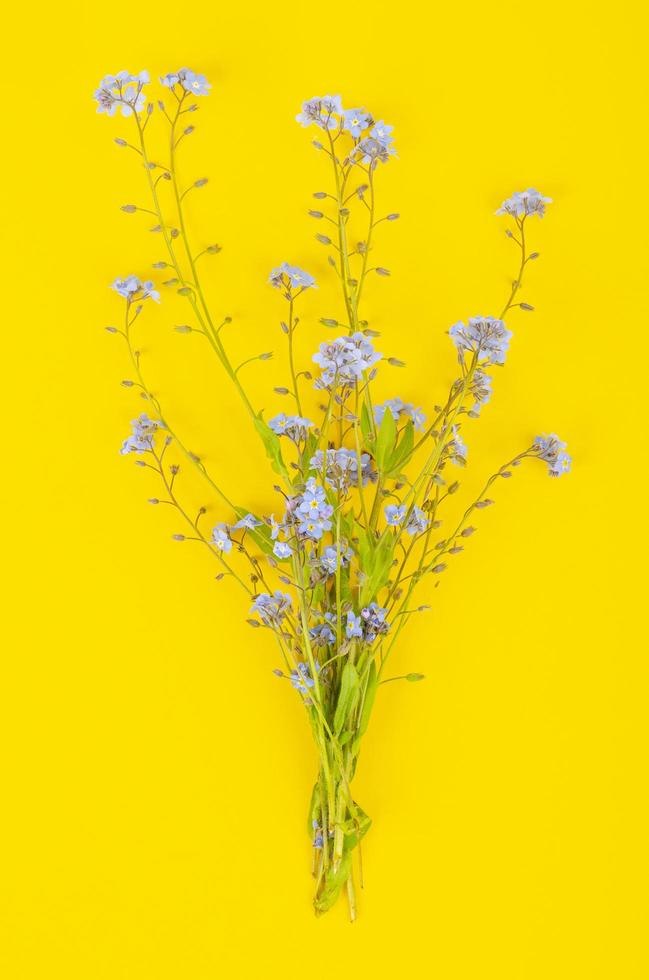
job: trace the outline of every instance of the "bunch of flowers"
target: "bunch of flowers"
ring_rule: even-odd
[[[192,318],[179,332],[202,334],[249,416],[276,477],[280,504],[275,513],[255,514],[235,505],[167,416],[147,380],[133,332],[147,301],[160,299],[155,283],[128,274],[111,285],[123,302],[123,325],[107,328],[124,339],[134,377],[124,382],[147,402],[120,451],[160,479],[164,493],[150,502],[172,504],[187,527],[175,539],[196,541],[209,550],[220,567],[217,578],[230,578],[244,593],[251,627],[269,631],[282,663],[274,670],[304,706],[321,760],[308,811],[308,829],[314,853],[315,910],[322,914],[345,889],[352,918],[356,915],[355,879],[362,878],[361,842],[371,823],[351,787],[377,694],[387,675],[395,645],[412,616],[428,608],[414,595],[445,571],[476,531],[472,517],[494,503],[488,490],[526,460],[545,462],[552,478],[570,471],[570,459],[557,435],[540,435],[487,479],[479,496],[452,516],[459,485],[454,468],[467,465],[466,436],[492,394],[492,371],[505,365],[512,333],[506,323],[515,311],[533,309],[518,298],[530,264],[539,257],[527,244],[529,220],[543,217],[549,199],[532,189],[511,195],[497,212],[508,218],[507,234],[518,250],[518,268],[507,299],[497,316],[475,316],[451,326],[448,333],[456,354],[457,374],[446,396],[427,413],[396,395],[380,404],[373,402],[373,382],[379,369],[404,366],[375,348],[379,336],[361,316],[361,302],[371,277],[388,277],[389,271],[374,262],[376,230],[398,219],[396,212],[379,216],[375,189],[382,168],[396,159],[391,128],[364,108],[344,109],[339,95],[308,99],[296,119],[315,130],[314,145],[331,167],[331,189],[315,192],[311,217],[333,231],[315,236],[326,249],[340,289],[341,319],[322,318],[321,325],[339,331],[334,340],[322,340],[311,358],[318,369],[296,369],[293,340],[299,321],[295,311],[304,292],[317,286],[312,274],[285,261],[270,271],[269,280],[285,305],[281,328],[287,339],[287,378],[273,390],[291,405],[267,421],[255,408],[242,381],[242,367],[266,352],[234,366],[223,338],[223,326],[212,314],[202,286],[202,263],[221,249],[215,244],[196,249],[188,234],[184,205],[187,193],[206,184],[205,178],[183,183],[177,169],[178,148],[196,129],[185,121],[211,89],[205,77],[184,67],[160,78],[166,97],[153,100],[147,95],[148,73],[107,75],[96,92],[99,112],[128,117],[133,136],[114,141],[134,153],[143,170],[149,199],[144,206],[124,205],[124,212],[153,215],[164,253],[152,266],[165,272],[164,286],[186,298]],[[177,489],[181,464],[196,469],[221,512],[212,529],[205,527],[206,506],[190,514]],[[168,129],[169,157],[163,161],[150,157],[147,129],[154,116]],[[360,240],[352,240],[352,228],[365,227]],[[417,682],[423,675],[412,673],[402,679]]]

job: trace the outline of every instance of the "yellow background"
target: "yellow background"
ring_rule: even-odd
[[[435,976],[444,980],[647,977],[647,681],[645,631],[646,373],[646,27],[637,4],[366,4],[222,4],[151,5],[22,4],[3,25],[3,451],[4,650],[1,687],[0,967],[6,979],[152,980],[250,976]],[[270,389],[286,377],[279,296],[266,285],[267,270],[286,258],[314,272],[322,286],[305,297],[299,349],[304,362],[326,332],[317,317],[340,314],[339,299],[306,211],[329,174],[294,117],[304,97],[336,91],[394,124],[399,157],[381,172],[380,200],[403,219],[380,228],[376,256],[393,277],[371,282],[366,309],[384,352],[407,360],[406,372],[381,368],[379,392],[410,398],[430,411],[453,376],[453,352],[444,331],[458,318],[497,311],[504,301],[517,257],[493,211],[511,191],[534,185],[555,199],[544,222],[529,222],[541,259],[530,269],[524,296],[537,312],[511,314],[512,351],[481,421],[465,428],[471,454],[465,492],[541,430],[556,431],[570,443],[575,471],[557,482],[533,465],[496,488],[497,506],[479,516],[479,532],[435,593],[434,611],[411,626],[394,667],[425,672],[426,683],[383,688],[357,776],[357,796],[375,821],[364,850],[366,879],[357,925],[348,926],[344,901],[321,921],[312,916],[305,810],[317,759],[297,699],[270,671],[277,663],[270,636],[250,632],[238,594],[195,546],[173,543],[174,514],[148,506],[155,478],[117,453],[139,404],[118,382],[129,374],[121,342],[103,331],[122,311],[107,283],[163,257],[146,217],[120,214],[121,203],[147,203],[135,156],[111,144],[131,124],[95,115],[92,93],[104,73],[148,67],[153,76],[186,64],[206,73],[214,85],[180,165],[188,180],[208,174],[212,181],[190,201],[192,227],[199,242],[219,241],[225,250],[204,264],[214,313],[234,316],[228,336],[237,355],[275,349],[276,360],[248,368],[247,380],[257,407],[285,408]],[[170,416],[237,501],[267,512],[274,504],[269,470],[237,400],[199,341],[171,330],[189,315],[180,301],[165,297],[141,324],[144,364]],[[193,504],[211,503],[210,519],[230,519],[190,478],[179,484]]]

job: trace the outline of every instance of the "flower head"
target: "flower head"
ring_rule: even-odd
[[[402,417],[413,419],[414,427],[417,431],[423,431],[426,419],[426,417],[419,408],[415,408],[412,404],[403,402],[398,396],[381,404],[374,405],[374,413],[376,425],[380,427],[386,410],[390,410],[395,422],[399,422]]]
[[[472,410],[473,414],[479,414],[480,408],[490,400],[492,392],[491,388],[493,380],[478,367],[474,373],[469,390],[475,400]]]
[[[306,438],[308,428],[312,427],[314,423],[310,419],[295,415],[287,415],[284,413],[280,413],[268,422],[269,427],[276,435],[280,436],[285,435],[296,443]]]
[[[500,208],[496,211],[496,215],[507,214],[516,218],[525,217],[531,215],[537,215],[542,218],[545,212],[545,205],[553,202],[551,198],[545,197],[533,188],[529,188],[522,192],[515,192],[511,197],[504,201]]]
[[[94,97],[98,104],[97,112],[112,116],[119,109],[125,118],[142,110],[146,101],[146,97],[143,91],[143,86],[149,82],[148,72],[143,71],[136,75],[123,71],[115,75],[108,75],[103,78],[95,92]]]
[[[571,468],[572,458],[565,451],[566,447],[566,443],[562,442],[555,434],[537,436],[534,445],[539,458],[547,462],[549,475],[553,477],[559,477],[563,474],[569,472]]]
[[[293,550],[288,543],[277,540],[273,547],[273,554],[280,559],[287,559],[293,554]]]
[[[319,350],[312,358],[322,369],[322,377],[315,382],[317,388],[352,385],[361,378],[364,372],[381,359],[382,354],[375,351],[371,341],[360,332],[356,332],[351,336],[340,337],[331,342],[322,342]]]
[[[376,602],[372,602],[369,606],[362,609],[360,615],[363,622],[363,629],[365,641],[371,644],[378,636],[389,632],[389,625],[386,620],[387,609],[380,607]]]
[[[324,129],[336,129],[339,124],[338,116],[343,112],[341,99],[339,95],[328,95],[323,97],[315,97],[304,102],[301,113],[296,116],[296,120],[304,127],[314,124]]]
[[[478,354],[478,361],[488,364],[504,364],[512,332],[507,329],[503,321],[492,317],[475,317],[469,319],[466,325],[460,320],[449,329],[449,334],[459,352],[472,352]]]
[[[384,509],[387,526],[397,527],[401,525],[405,518],[407,509],[405,505],[387,505]]]
[[[290,294],[293,288],[303,290],[310,288],[317,288],[315,278],[308,273],[297,266],[293,266],[284,261],[280,266],[272,270],[269,277],[270,284],[279,289],[284,289]]]
[[[460,435],[457,426],[453,425],[452,430],[453,438],[448,445],[448,451],[451,461],[456,465],[465,465],[468,450],[466,445]]]
[[[262,525],[262,522],[252,514],[250,512],[232,526],[233,531],[241,529],[252,530],[257,527]]]
[[[369,166],[374,165],[378,162],[387,163],[391,155],[397,155],[394,148],[386,145],[372,136],[368,136],[361,140],[355,148],[352,155],[361,157],[362,164]]]
[[[357,638],[363,638],[363,623],[359,615],[350,610],[347,614],[346,629],[346,635],[348,639]]]
[[[229,535],[227,525],[220,523],[213,528],[211,538],[212,543],[219,552],[228,553],[231,551],[233,543]]]
[[[290,595],[277,590],[271,595],[268,593],[261,593],[256,596],[250,611],[258,614],[265,625],[274,626],[278,626],[289,612],[292,610],[292,601]]]
[[[151,281],[142,282],[136,275],[130,275],[124,278],[119,278],[115,279],[110,288],[114,289],[119,295],[127,299],[129,303],[136,301],[141,301],[150,298],[159,303],[159,293],[154,288],[154,283]]]
[[[297,664],[297,669],[292,670],[290,676],[292,686],[304,694],[308,693],[308,690],[314,687],[315,681],[311,674],[308,663],[301,662]],[[316,674],[320,673],[320,665],[316,663],[315,666]]]
[[[317,647],[329,645],[335,643],[336,637],[334,629],[336,622],[336,617],[334,613],[327,611],[324,615],[324,622],[309,629],[309,635],[312,645]]]
[[[428,520],[425,513],[417,506],[415,505],[412,509],[407,521],[406,528],[407,533],[411,536],[422,533],[425,531],[428,525]]]
[[[360,137],[362,131],[368,128],[371,123],[371,116],[363,109],[352,109],[350,110],[343,110],[343,129],[349,132],[355,138]]]
[[[125,440],[120,451],[121,455],[126,455],[130,453],[135,453],[140,454],[153,449],[154,441],[154,436],[158,429],[165,429],[164,423],[159,420],[151,420],[146,414],[142,414],[136,419],[131,422],[132,430],[132,435]]]
[[[353,554],[350,548],[343,549],[332,546],[328,546],[323,551],[320,560],[321,567],[329,576],[335,574],[338,569],[339,563],[342,568],[351,560]]]

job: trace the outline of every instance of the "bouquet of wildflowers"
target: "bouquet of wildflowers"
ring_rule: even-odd
[[[312,847],[316,913],[326,912],[345,889],[352,919],[356,913],[355,881],[362,883],[361,843],[371,821],[355,797],[352,783],[380,685],[391,680],[419,681],[423,675],[387,676],[392,650],[412,615],[425,609],[425,591],[463,549],[476,529],[471,521],[493,502],[489,490],[526,460],[541,460],[554,478],[570,470],[570,459],[557,435],[540,435],[487,479],[478,498],[455,509],[456,472],[467,464],[466,430],[492,396],[492,370],[504,365],[512,334],[504,322],[515,309],[533,309],[519,298],[528,265],[539,257],[526,241],[530,219],[543,217],[549,199],[532,189],[511,195],[497,212],[509,221],[506,233],[518,250],[518,271],[498,316],[476,316],[448,330],[458,370],[445,400],[428,415],[398,395],[380,404],[373,401],[373,381],[383,358],[375,343],[379,336],[362,316],[361,305],[370,277],[390,274],[374,261],[376,230],[400,216],[377,211],[377,185],[382,168],[396,158],[391,127],[364,109],[343,109],[339,95],[309,99],[296,120],[316,132],[313,146],[329,159],[331,187],[313,194],[317,203],[309,213],[326,231],[317,234],[341,293],[341,319],[319,321],[337,334],[321,343],[307,371],[295,365],[294,344],[300,296],[317,285],[309,272],[283,261],[268,278],[284,305],[283,331],[287,345],[286,370],[273,390],[290,405],[267,420],[256,410],[241,381],[241,365],[234,367],[221,333],[224,324],[212,316],[202,285],[203,258],[219,251],[218,245],[195,246],[189,237],[184,210],[185,195],[208,181],[182,182],[176,165],[180,146],[195,130],[189,120],[211,88],[204,76],[184,68],[160,78],[164,96],[156,103],[147,96],[148,74],[106,76],[95,93],[100,112],[129,118],[130,133],[114,141],[136,155],[149,196],[145,206],[125,205],[122,210],[147,214],[163,243],[163,257],[152,264],[163,276],[162,285],[187,298],[192,324],[175,329],[203,336],[248,414],[274,472],[278,502],[273,515],[257,515],[233,504],[199,458],[186,444],[146,380],[135,336],[136,324],[149,300],[160,302],[158,285],[129,274],[111,284],[123,301],[123,325],[107,328],[124,339],[134,376],[123,384],[136,389],[146,403],[121,451],[155,474],[163,489],[151,502],[172,504],[187,525],[177,540],[198,540],[220,565],[218,577],[231,577],[243,592],[251,626],[271,633],[281,662],[274,673],[287,680],[304,707],[320,759],[306,818]],[[181,464],[196,469],[219,504],[223,519],[210,529],[205,526],[205,508],[190,514],[177,490]],[[154,119],[168,130],[168,155],[163,162],[150,156],[147,131]]]

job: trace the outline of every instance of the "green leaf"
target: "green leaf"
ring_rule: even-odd
[[[325,877],[325,883],[323,888],[319,895],[314,899],[314,907],[317,914],[323,913],[327,911],[332,907],[339,895],[342,887],[346,881],[351,869],[351,851],[344,852],[337,871],[330,870]]]
[[[385,473],[388,468],[388,461],[391,457],[394,451],[396,441],[397,433],[396,423],[390,410],[386,410],[383,416],[376,443],[374,454],[377,466],[380,472]]]
[[[366,401],[364,400],[361,411],[361,431],[365,447],[373,448],[373,429],[371,415]]]
[[[357,671],[354,665],[349,661],[343,669],[340,690],[334,718],[334,730],[337,735],[341,732],[346,720],[354,707],[359,690],[359,679]]]
[[[288,471],[282,457],[279,437],[270,429],[261,414],[254,419],[255,427],[264,445],[268,457],[271,461],[273,470],[281,476],[288,482],[290,482]]]
[[[366,570],[367,576],[362,587],[360,599],[361,607],[366,606],[387,583],[392,563],[396,538],[390,532],[384,532],[378,543],[374,548],[367,564],[363,562],[363,555],[361,554],[362,567]]]
[[[366,685],[358,732],[359,737],[365,733],[368,727],[371,713],[378,688],[378,677],[376,667],[374,661],[372,661],[369,671],[367,684]]]
[[[414,423],[410,419],[404,428],[399,441],[386,465],[386,475],[398,475],[402,467],[406,464],[414,446]]]
[[[371,824],[371,819],[361,808],[357,806],[357,820],[348,820],[345,826],[345,833],[343,847],[343,853],[350,853],[358,844],[362,839],[370,828]]]
[[[313,789],[307,817],[307,835],[313,840],[313,823],[315,819],[320,823],[321,813],[321,793],[320,782],[315,782]]]

